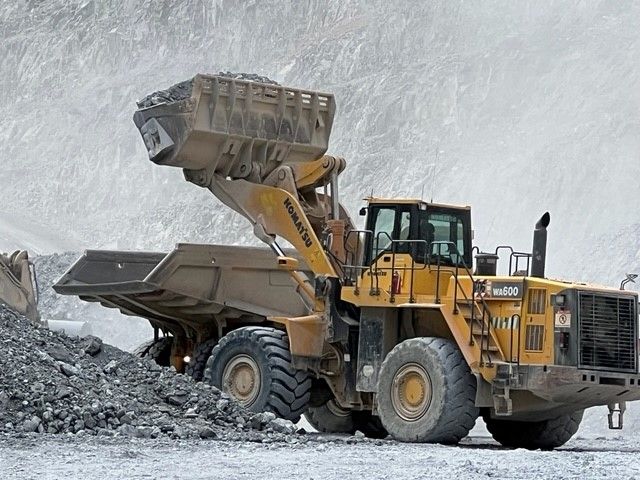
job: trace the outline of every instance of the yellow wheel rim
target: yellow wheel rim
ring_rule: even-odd
[[[397,371],[393,379],[391,397],[393,407],[397,415],[407,421],[416,421],[423,417],[430,405],[432,396],[432,390],[430,378],[424,367],[416,363],[411,363],[403,366]]]
[[[233,357],[225,367],[223,373],[222,384],[223,390],[230,395],[244,407],[248,407],[254,403],[260,391],[261,384],[260,371],[256,362],[252,358],[243,354]]]

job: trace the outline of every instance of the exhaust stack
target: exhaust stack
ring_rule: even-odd
[[[535,277],[544,278],[546,257],[547,229],[550,223],[550,216],[549,212],[546,212],[538,221],[535,226],[533,240],[531,271],[531,276]]]

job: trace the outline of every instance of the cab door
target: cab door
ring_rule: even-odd
[[[392,242],[395,240],[408,240],[414,238],[417,234],[417,224],[413,220],[415,207],[411,205],[375,205],[369,207],[369,214],[367,220],[367,230],[371,231],[372,233],[367,240],[365,265],[370,265],[379,257],[384,253],[406,253],[407,245]]]

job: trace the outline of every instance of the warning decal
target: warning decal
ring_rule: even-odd
[[[559,311],[555,313],[555,327],[568,328],[571,326],[571,312],[563,310],[559,310]]]

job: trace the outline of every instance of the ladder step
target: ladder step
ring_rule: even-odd
[[[484,334],[485,336],[487,335],[487,331],[485,327],[484,333],[483,333],[482,329],[480,325],[474,324],[472,328],[473,332],[473,335],[481,336]]]
[[[482,342],[482,346],[483,352],[499,352],[499,350],[497,346],[492,344],[486,345],[486,340]],[[474,341],[475,344],[480,345],[481,343],[482,338],[475,338]]]

